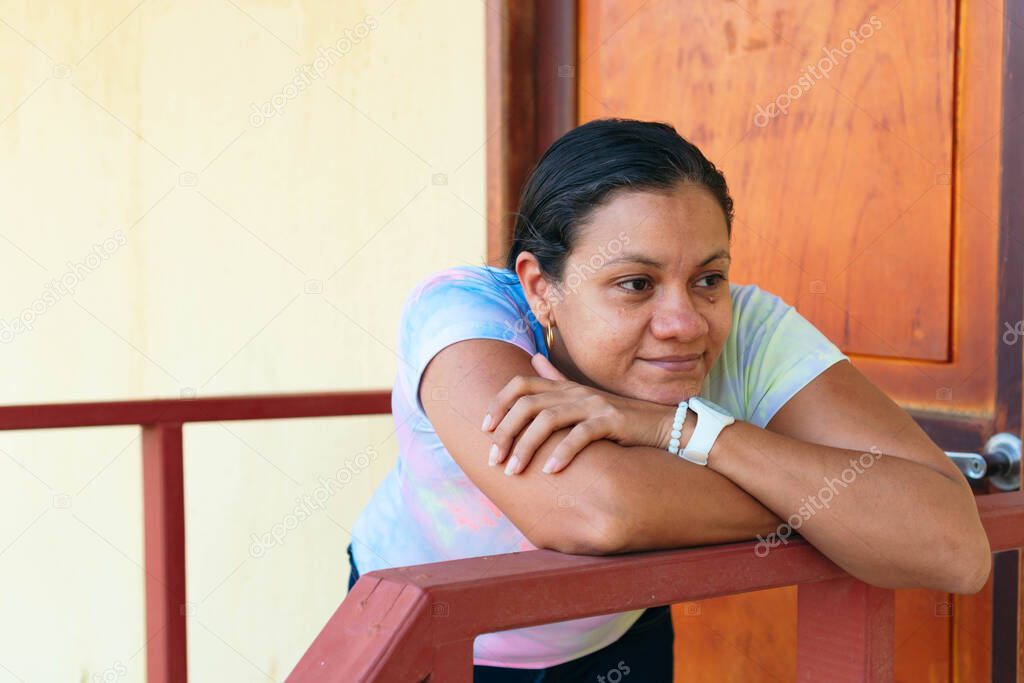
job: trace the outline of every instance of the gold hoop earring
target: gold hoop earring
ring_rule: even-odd
[[[550,325],[545,328],[545,339],[549,353],[553,347],[554,343],[554,331],[553,333],[554,325]]]

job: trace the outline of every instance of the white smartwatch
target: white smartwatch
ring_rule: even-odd
[[[707,399],[694,397],[688,400],[688,408],[697,415],[696,427],[688,443],[679,455],[684,458],[698,465],[707,466],[709,453],[722,430],[727,426],[735,422],[734,417],[728,413],[725,408]]]

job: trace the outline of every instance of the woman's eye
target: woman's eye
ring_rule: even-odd
[[[714,280],[711,284],[704,286],[708,288],[714,287],[721,283],[725,281],[725,279],[722,275],[718,274],[709,274],[699,279],[698,282],[710,279]]]
[[[645,278],[635,278],[619,282],[619,286],[624,288],[631,292],[641,292],[646,291],[647,287],[651,283]]]

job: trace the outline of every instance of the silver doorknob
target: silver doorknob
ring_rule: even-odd
[[[1012,491],[1020,488],[1021,468],[1021,438],[1005,432],[994,435],[986,443],[982,454],[946,451],[947,455],[968,479],[979,480],[986,478],[997,488],[1004,491]]]

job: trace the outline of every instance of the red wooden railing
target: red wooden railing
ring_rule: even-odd
[[[187,680],[185,546],[183,480],[183,424],[193,422],[254,420],[386,414],[390,412],[390,392],[375,391],[204,398],[7,406],[0,407],[0,430],[21,430],[124,425],[139,425],[142,429],[144,531],[145,538],[147,677],[148,683],[181,683]]]
[[[479,634],[558,621],[791,585],[798,585],[797,646],[797,678],[801,681],[893,681],[894,591],[874,587],[853,578],[803,540],[796,537],[763,557],[756,554],[754,542],[606,557],[575,556],[542,550],[382,570],[363,574],[288,678],[291,683],[319,682],[392,681],[467,683],[472,680],[472,642]],[[978,496],[977,502],[994,553],[1024,545],[1024,492]]]
[[[797,536],[763,557],[755,554],[753,542],[605,557],[574,556],[543,550],[383,570],[363,575],[296,666],[289,681],[423,681],[463,683],[472,680],[472,642],[481,633],[790,585],[798,585],[797,679],[809,681],[892,681],[894,592],[860,583]],[[182,425],[194,422],[387,414],[390,410],[390,393],[381,391],[14,406],[0,407],[0,431],[139,424],[143,431],[143,499],[145,522],[146,614],[148,677],[150,683],[181,682],[187,678],[185,554],[182,453]],[[1024,547],[1024,492],[978,496],[977,503],[994,552]]]

